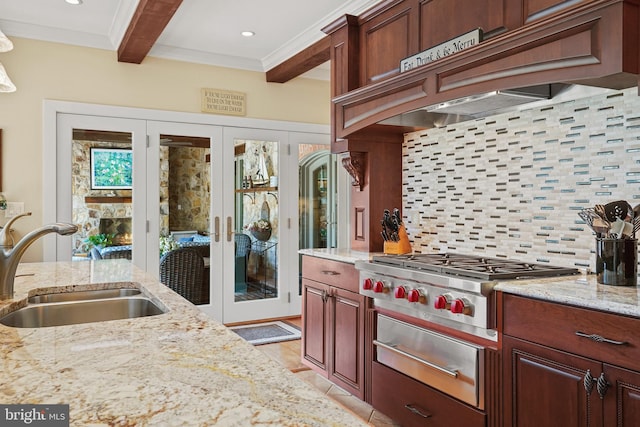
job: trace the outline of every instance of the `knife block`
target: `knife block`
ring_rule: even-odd
[[[411,246],[405,228],[402,224],[398,230],[399,242],[385,241],[383,250],[385,254],[406,254],[412,252]]]

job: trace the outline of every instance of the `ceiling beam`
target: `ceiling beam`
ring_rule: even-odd
[[[266,82],[284,83],[322,64],[330,59],[330,45],[331,39],[328,35],[302,51],[271,69],[266,72]]]
[[[118,61],[121,62],[140,64],[149,52],[160,35],[182,2],[182,0],[140,0],[140,1],[118,49]]]

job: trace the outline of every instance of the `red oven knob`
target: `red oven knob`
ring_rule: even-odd
[[[383,281],[376,281],[373,287],[373,291],[376,293],[381,293],[385,292],[386,288]]]
[[[450,299],[448,296],[444,295],[440,295],[435,298],[434,304],[434,308],[439,309],[448,309],[450,306]]]
[[[368,278],[363,281],[363,289],[366,290],[371,290],[373,287],[373,280],[370,278]]]
[[[408,292],[408,301],[412,303],[422,303],[426,302],[426,296],[421,290],[417,289],[414,289]]]
[[[456,299],[451,302],[451,304],[450,311],[455,314],[464,314],[468,315],[471,314],[471,307],[468,302],[463,299]]]
[[[405,286],[400,286],[396,288],[395,287],[394,295],[396,299],[403,299],[407,298],[407,291]]]

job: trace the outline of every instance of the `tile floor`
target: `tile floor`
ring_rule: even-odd
[[[293,340],[280,343],[268,344],[257,346],[255,347],[264,352],[282,364],[302,379],[315,387],[356,415],[374,427],[382,427],[397,426],[394,422],[383,414],[375,410],[369,405],[350,394],[308,368],[301,361],[301,340]],[[287,322],[300,326],[300,318],[296,319],[287,319]]]

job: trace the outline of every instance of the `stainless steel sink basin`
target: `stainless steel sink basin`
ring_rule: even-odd
[[[110,289],[90,290],[76,291],[60,293],[31,296],[27,301],[32,304],[43,303],[58,302],[81,301],[111,298],[140,295],[141,293],[140,289],[131,288],[125,288],[121,289]]]
[[[35,328],[87,323],[113,320],[135,318],[163,314],[165,311],[148,298],[131,296],[106,299],[83,301],[76,301],[57,303],[45,303],[29,305],[23,308],[10,313],[0,319],[0,323],[7,326],[21,328]]]

